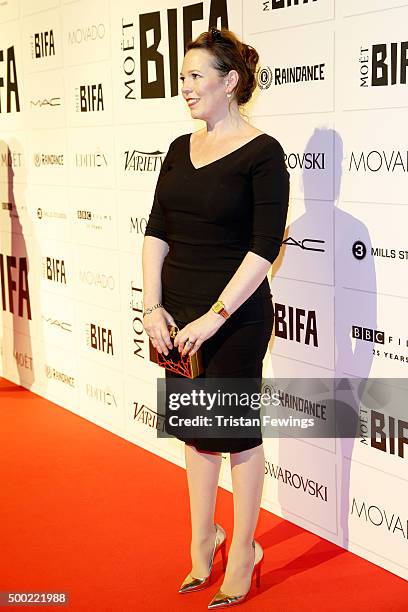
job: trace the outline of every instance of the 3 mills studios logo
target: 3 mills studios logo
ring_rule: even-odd
[[[363,45],[360,47],[359,62],[360,88],[378,87],[383,87],[407,84],[408,58],[408,40],[403,42],[379,43],[371,45]]]
[[[91,84],[81,85],[75,89],[76,112],[97,112],[104,111],[104,104],[102,83],[98,83],[96,84]]]
[[[55,56],[55,43],[53,29],[47,31],[31,34],[31,54],[33,59],[40,59],[46,57]]]
[[[17,73],[14,46],[12,46],[4,50],[0,48],[0,113],[4,112],[9,113],[14,112],[20,112],[20,108]],[[4,107],[4,99],[5,98],[6,104]]]
[[[408,261],[408,250],[403,248],[388,247],[382,246],[383,247],[371,246],[369,250],[363,240],[356,240],[352,246],[352,253],[355,258],[360,261],[364,260],[367,256],[375,258],[379,258],[387,260],[391,262],[394,260],[401,260]]]

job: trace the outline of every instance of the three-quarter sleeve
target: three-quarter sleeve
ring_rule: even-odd
[[[289,199],[289,173],[286,167],[284,152],[279,142],[273,138],[254,160],[252,168],[253,214],[252,235],[249,250],[254,253],[266,259],[271,263],[275,260],[279,253],[285,231]]]
[[[170,164],[172,147],[174,142],[174,140],[170,145],[160,170],[157,181],[154,194],[152,207],[149,216],[144,235],[156,237],[164,241],[167,241],[164,216],[162,208],[159,202],[158,194],[158,190],[160,182],[167,172],[169,168]]]

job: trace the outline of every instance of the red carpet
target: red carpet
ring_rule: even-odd
[[[176,590],[189,569],[189,525],[187,488],[184,470],[33,394],[0,378],[0,437],[1,451],[0,474],[0,591],[69,592],[70,604],[64,608],[52,606],[35,606],[41,609],[62,609],[94,611],[203,611],[222,581],[220,556],[215,565],[216,581],[207,589],[195,594],[180,596]],[[266,552],[260,589],[252,588],[252,596],[237,610],[282,612],[360,610],[402,612],[408,609],[408,582],[306,531],[262,510],[256,535]],[[232,534],[232,496],[220,488],[216,518]]]

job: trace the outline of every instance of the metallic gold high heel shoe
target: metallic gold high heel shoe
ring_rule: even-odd
[[[251,583],[247,593],[240,595],[228,595],[221,591],[221,588],[213,598],[208,606],[209,609],[224,608],[239,604],[245,601],[251,588],[253,575],[256,571],[256,586],[260,587],[260,572],[264,554],[261,546],[257,541],[253,540],[252,545],[254,549],[254,564],[251,575]]]
[[[179,590],[179,593],[183,594],[203,589],[210,585],[214,559],[218,551],[221,549],[223,566],[224,572],[226,567],[226,533],[220,525],[216,524],[215,523],[216,531],[214,546],[209,565],[209,574],[203,578],[193,577],[190,572],[183,582]]]

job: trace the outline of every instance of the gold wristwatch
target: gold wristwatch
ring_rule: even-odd
[[[211,307],[211,308],[216,314],[220,314],[222,316],[226,319],[230,316],[228,312],[225,309],[224,303],[222,301],[218,300]]]

